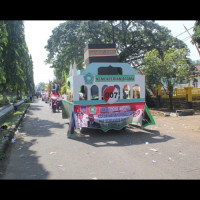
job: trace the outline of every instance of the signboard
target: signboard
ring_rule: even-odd
[[[90,128],[101,129],[106,132],[107,131],[111,129],[114,129],[119,130],[129,124],[133,124],[138,125],[142,127],[155,124],[155,122],[149,111],[148,107],[146,106],[145,102],[137,102],[133,103],[123,103],[125,104],[116,103],[112,105],[107,104],[89,105],[75,105],[74,108],[74,121],[76,128],[80,128],[85,127]]]
[[[133,75],[96,75],[95,77],[95,81],[98,82],[131,82],[135,81],[135,76]]]
[[[95,78],[95,82],[131,82],[135,81],[135,76],[133,75],[96,75]],[[87,73],[84,77],[85,84],[93,84],[94,80],[94,76],[90,73]]]

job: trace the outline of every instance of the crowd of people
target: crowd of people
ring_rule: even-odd
[[[55,95],[58,97],[61,97],[61,95],[59,91],[59,84],[58,84],[55,82],[53,86],[53,88],[50,93],[48,90],[44,90],[44,89],[43,87],[41,91],[37,91],[34,93],[30,92],[29,94],[24,95],[24,102],[28,102],[28,101],[32,102],[33,98],[34,95],[37,99],[39,98],[43,98],[41,99],[47,103],[52,96]]]

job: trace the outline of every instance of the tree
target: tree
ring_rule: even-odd
[[[25,61],[25,67],[24,71],[25,75],[25,83],[26,87],[25,88],[25,92],[27,95],[30,91],[31,92],[33,93],[35,90],[34,82],[33,73],[33,65],[32,56],[28,54],[26,54]]]
[[[6,82],[5,74],[4,65],[4,59],[2,55],[2,52],[5,51],[5,48],[7,44],[7,40],[8,32],[7,34],[6,26],[3,21],[0,21],[0,90],[2,89],[1,86],[2,84]]]
[[[168,50],[164,52],[163,57],[160,56],[158,50],[155,49],[151,51],[146,53],[143,62],[144,65],[142,69],[146,76],[146,83],[152,85],[152,84],[156,85],[161,83],[164,86],[166,86],[169,92],[170,108],[170,110],[173,110],[173,101],[172,103],[173,95],[173,89],[175,84],[180,83],[183,78],[189,78],[190,69],[190,65],[189,65],[187,56],[188,56],[186,49],[177,49],[169,48]]]
[[[134,63],[135,67],[138,68],[142,67],[141,65],[145,53],[153,49],[157,49],[162,57],[164,51],[170,48],[180,49],[181,48],[187,48],[185,44],[180,40],[177,39],[170,35],[170,32],[167,28],[160,26],[156,23],[152,21],[136,20],[101,20],[97,21],[93,20],[89,21],[86,20],[82,21],[67,21],[61,24],[53,30],[52,34],[47,43],[45,47],[48,52],[49,52],[46,61],[46,63],[50,64],[52,68],[56,69],[56,75],[57,79],[61,79],[62,70],[68,74],[69,70],[69,66],[76,61],[78,69],[82,69],[83,64],[84,52],[85,45],[88,43],[95,43],[99,44],[104,43],[115,43],[117,48],[117,53],[119,62],[123,62]]]
[[[200,49],[200,20],[198,21],[196,21],[194,25],[193,32],[194,30],[194,34],[192,36],[194,40],[197,44],[197,45]]]
[[[5,26],[6,24],[6,29],[8,34],[7,41],[8,41],[6,46],[3,52],[2,51],[2,56],[4,59],[4,64],[5,80],[1,85],[3,92],[3,103],[6,104],[7,100],[7,95],[8,91],[14,90],[17,84],[15,84],[16,78],[22,72],[20,67],[18,57],[19,59],[19,54],[17,50],[19,46],[18,41],[19,37],[19,29],[18,22],[14,21],[4,21]]]
[[[37,91],[42,91],[40,90],[45,89],[45,83],[43,82],[39,82],[41,83],[38,83],[36,87],[37,89]]]
[[[4,81],[0,82],[0,86],[3,92],[3,103],[5,104],[7,100],[7,96],[8,92],[16,92],[18,97],[21,96],[22,93],[26,91],[31,92],[33,92],[34,88],[33,72],[32,67],[32,62],[30,57],[28,53],[28,49],[25,40],[24,30],[24,26],[23,21],[13,21],[9,20],[7,21],[3,21],[3,24],[4,22],[7,33],[7,43],[2,52],[3,63],[4,77]],[[27,79],[29,79],[30,83],[28,86],[27,82],[28,84]]]

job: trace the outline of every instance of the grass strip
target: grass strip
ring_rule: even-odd
[[[20,118],[23,113],[30,105],[29,103],[23,103],[25,104],[21,104],[20,107],[19,105],[16,112],[13,112],[8,115],[0,124],[0,127],[5,125],[7,126],[7,130],[11,128],[13,125],[17,125],[16,124]],[[0,143],[2,139],[3,138],[5,133],[7,132],[5,131],[0,131]]]

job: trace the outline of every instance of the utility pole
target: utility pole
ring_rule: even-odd
[[[186,30],[191,38],[199,54],[200,57],[200,51],[197,46],[196,43],[187,29],[184,25],[183,25]]]

